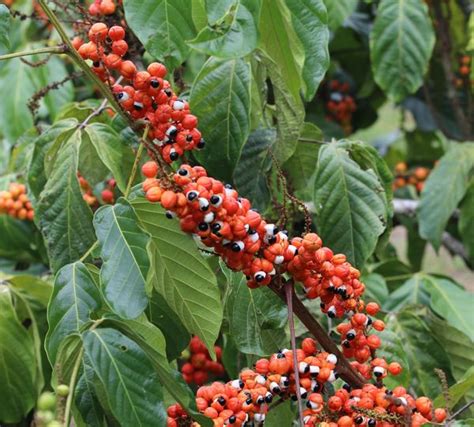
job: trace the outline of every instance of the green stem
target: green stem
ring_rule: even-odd
[[[135,179],[138,167],[143,151],[144,147],[144,143],[141,143],[138,148],[135,159],[132,169],[131,174],[129,178],[124,196],[126,198],[128,198],[131,188]],[[148,125],[145,129],[142,139],[144,141],[146,141],[148,135],[149,127]]]
[[[83,351],[82,347],[78,355],[74,366],[69,384],[69,393],[67,398],[65,411],[64,418],[64,426],[69,427],[70,423],[71,415],[72,402],[74,394],[74,391],[78,374],[81,366]]]
[[[81,262],[85,261],[87,258],[98,245],[99,243],[97,240],[84,254],[79,260]]]
[[[8,54],[2,55],[0,57],[0,61],[7,60],[20,57],[29,56],[40,54],[63,54],[67,52],[63,46],[55,46],[53,47],[47,47],[30,50],[26,51],[16,52]]]

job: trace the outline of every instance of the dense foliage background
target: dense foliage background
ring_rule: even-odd
[[[268,218],[285,227],[291,235],[302,233],[308,216],[326,246],[344,254],[362,273],[368,296],[382,306],[385,323],[383,354],[394,355],[406,369],[397,381],[418,395],[428,395],[444,406],[443,386],[434,369],[442,369],[450,390],[449,407],[458,408],[474,399],[474,306],[472,269],[474,265],[474,133],[471,60],[474,49],[474,19],[469,1],[442,0],[124,0],[112,15],[90,18],[82,1],[50,3],[70,37],[87,33],[81,21],[127,22],[131,59],[144,65],[155,59],[166,63],[173,89],[189,102],[208,145],[193,157],[214,176],[232,184]],[[165,217],[163,209],[146,201],[138,184],[144,179],[134,170],[134,160],[145,162],[137,136],[122,116],[105,107],[102,94],[68,54],[37,52],[63,43],[37,2],[17,0],[0,8],[0,53],[35,51],[34,55],[0,62],[0,190],[6,190],[12,182],[24,183],[35,216],[32,222],[0,213],[0,424],[30,425],[40,393],[70,382],[77,390],[71,408],[76,425],[163,425],[164,406],[176,400],[193,409],[193,394],[179,375],[180,356],[194,334],[199,336],[212,353],[216,341],[223,349],[222,362],[230,379],[259,357],[289,346],[286,306],[267,289],[248,290],[243,274],[231,272]],[[270,412],[266,426],[290,426],[296,409],[288,402]],[[333,332],[335,324],[320,313],[318,302],[305,300],[308,309]],[[455,425],[473,425],[473,408],[462,413]],[[113,177],[113,203],[103,195]],[[297,338],[308,336],[304,326],[297,324]],[[59,397],[58,412],[63,411],[67,398]],[[36,424],[47,425],[36,412]]]

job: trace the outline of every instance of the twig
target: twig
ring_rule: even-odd
[[[342,379],[350,385],[357,388],[361,388],[366,382],[355,370],[330,337],[327,332],[319,323],[308,310],[297,296],[293,290],[293,312],[315,338],[318,342],[327,352],[332,353],[338,358],[337,367],[337,372]],[[284,290],[278,287],[277,283],[273,282],[268,286],[274,292],[286,303],[286,295]]]
[[[452,255],[456,255],[462,258],[465,263],[469,266],[471,265],[469,257],[465,247],[460,241],[455,238],[449,233],[445,231],[442,235],[441,243],[448,251]]]
[[[467,410],[470,406],[474,404],[474,400],[471,400],[454,413],[453,413],[449,419],[449,421],[453,420],[459,415],[463,412]]]
[[[104,99],[100,105],[96,109],[92,111],[92,113],[88,116],[86,118],[78,127],[81,130],[85,128],[92,118],[93,118],[100,115],[105,109],[107,104],[108,104],[108,100]]]
[[[294,292],[293,285],[293,281],[289,280],[284,284],[285,290],[288,314],[288,320],[290,332],[291,347],[293,355],[293,363],[295,379],[296,387],[295,385],[298,407],[299,423],[300,427],[303,427],[304,424],[303,419],[303,410],[301,393],[300,389],[299,368],[297,358],[296,345],[296,341],[293,311],[293,296]],[[281,276],[278,277],[281,279]]]
[[[65,46],[56,46],[52,47],[47,47],[30,50],[26,51],[16,52],[8,54],[2,55],[0,56],[0,60],[7,60],[22,57],[35,55],[42,54],[65,54],[66,50]]]
[[[144,146],[143,142],[142,144],[139,145],[135,158],[135,159],[129,179],[127,185],[126,190],[123,197],[127,198],[130,192],[132,184],[135,179],[136,174],[138,166],[138,165],[140,161]],[[142,139],[145,140],[147,139],[148,131],[149,131],[149,127],[148,125],[145,129]]]
[[[74,395],[74,391],[78,374],[81,366],[83,351],[82,347],[78,355],[74,366],[69,384],[69,393],[67,398],[65,411],[64,416],[64,426],[69,427],[71,417],[71,413],[72,401]]]
[[[97,240],[84,254],[79,260],[81,262],[85,261],[90,254],[94,251],[99,244],[99,243]]]

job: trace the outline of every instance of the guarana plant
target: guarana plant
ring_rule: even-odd
[[[470,425],[474,394],[472,294],[450,277],[424,268],[428,242],[436,249],[442,246],[468,271],[472,266],[472,185],[474,165],[470,69],[473,34],[470,6],[463,1],[201,0],[107,0],[29,3],[16,0],[0,8],[1,86],[5,95],[0,107],[4,152],[0,158],[0,383],[0,423],[8,425],[67,426],[370,426]],[[358,141],[388,115],[390,128],[398,120],[397,133],[376,144]],[[401,225],[408,232],[406,262],[402,262],[389,238],[393,227]]]

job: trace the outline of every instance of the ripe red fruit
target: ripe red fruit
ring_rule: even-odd
[[[112,52],[121,57],[122,57],[127,53],[128,49],[128,45],[126,41],[124,40],[117,40],[112,43]]]
[[[104,189],[101,194],[102,200],[106,203],[113,203],[114,199],[114,195],[112,191],[108,189]]]
[[[439,423],[442,423],[446,418],[447,414],[445,409],[441,408],[437,408],[434,412],[435,421]]]
[[[152,63],[148,66],[147,70],[149,74],[156,77],[163,78],[167,75],[167,71],[166,67],[162,64],[155,62],[153,63]]]
[[[123,62],[120,69],[120,72],[124,78],[131,80],[134,76],[137,71],[135,64],[131,61],[128,60]]]
[[[305,338],[302,342],[301,347],[304,352],[309,355],[316,353],[317,349],[317,345],[315,340],[311,338]]]
[[[108,34],[109,38],[113,41],[116,41],[124,39],[125,35],[125,30],[120,26],[113,26],[109,29]]]
[[[101,4],[100,5],[100,12],[104,15],[110,15],[114,13],[116,9],[116,7],[115,3],[111,0],[102,0]]]
[[[147,161],[142,167],[142,174],[148,178],[155,178],[158,171],[158,165],[156,162],[152,161]]]
[[[388,371],[393,375],[397,375],[401,373],[402,372],[402,368],[400,364],[396,362],[391,362],[388,367]]]
[[[105,41],[108,32],[108,28],[106,24],[100,22],[93,25],[92,26],[89,31],[88,35],[90,40],[96,42],[101,42]]]
[[[371,302],[366,305],[366,313],[372,316],[376,315],[379,312],[380,308],[378,304],[374,302]]]
[[[157,187],[152,187],[147,190],[145,195],[148,201],[149,200],[151,202],[158,202],[161,200],[162,196],[162,192],[161,188]]]
[[[184,129],[186,129],[190,130],[195,128],[196,126],[197,128],[198,121],[197,117],[193,115],[189,114],[187,114],[182,121],[182,125]]]

